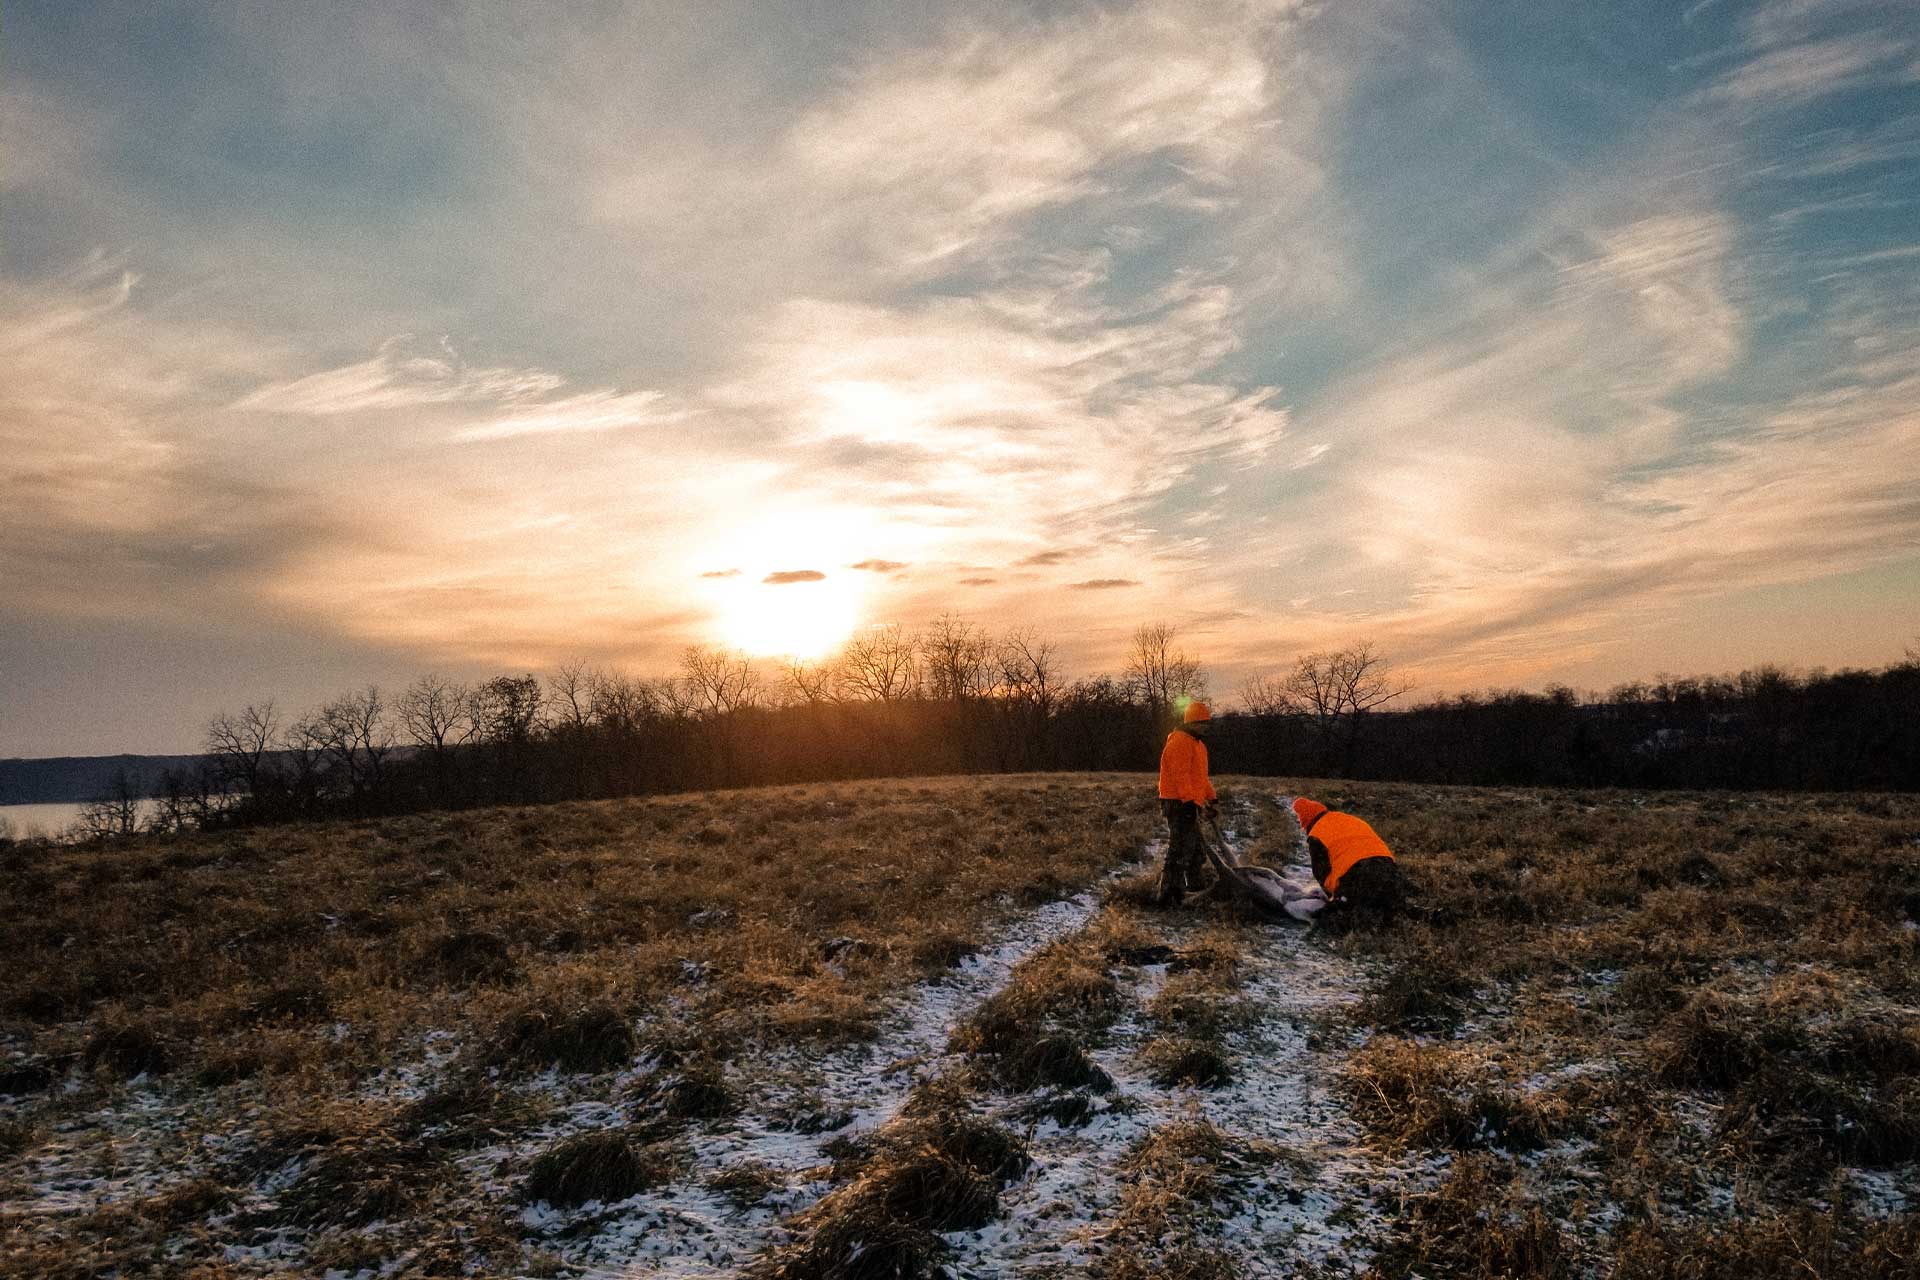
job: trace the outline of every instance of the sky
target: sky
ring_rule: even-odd
[[[860,628],[958,613],[996,631],[1027,625],[1058,642],[1072,674],[1116,669],[1134,626],[1166,621],[1223,693],[1310,650],[1371,640],[1429,693],[1741,668],[1882,666],[1920,637],[1920,4],[1829,0],[1685,3],[1141,0],[1137,3],[249,4],[8,0],[0,17],[0,756],[194,750],[212,713],[269,697],[297,707],[371,681],[547,669],[569,660],[664,674],[689,644],[818,655]]]

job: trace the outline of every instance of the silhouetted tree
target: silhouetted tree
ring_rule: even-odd
[[[1198,661],[1175,646],[1176,631],[1165,622],[1139,626],[1132,635],[1125,672],[1129,695],[1155,712],[1156,718],[1165,719],[1180,700],[1206,697],[1206,682]]]
[[[144,792],[139,782],[125,767],[116,769],[106,789],[92,801],[82,806],[76,818],[75,826],[83,839],[100,841],[128,839],[141,830],[141,811]]]
[[[894,702],[917,694],[920,682],[914,638],[895,623],[865,629],[848,640],[837,664],[838,685],[850,696],[871,701]]]
[[[217,773],[228,788],[245,795],[258,794],[261,789],[262,774],[275,747],[280,733],[280,722],[275,702],[271,699],[262,704],[249,704],[238,716],[223,712],[209,722],[206,740],[206,752],[214,760]]]

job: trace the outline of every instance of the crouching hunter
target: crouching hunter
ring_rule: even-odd
[[[1179,905],[1185,891],[1201,889],[1205,856],[1199,824],[1202,806],[1213,813],[1217,797],[1208,775],[1208,752],[1204,741],[1211,724],[1208,704],[1194,700],[1186,706],[1181,727],[1168,735],[1160,761],[1159,795],[1169,830],[1168,846],[1156,897],[1161,905]]]
[[[1330,896],[1328,906],[1319,919],[1336,927],[1390,922],[1404,905],[1405,888],[1399,867],[1389,847],[1366,821],[1306,797],[1293,798],[1290,806],[1306,838],[1314,876]]]

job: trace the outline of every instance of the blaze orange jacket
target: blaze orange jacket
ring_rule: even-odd
[[[1339,881],[1353,865],[1367,858],[1393,856],[1387,845],[1364,820],[1344,812],[1323,810],[1316,814],[1310,812],[1303,826],[1310,839],[1319,841],[1327,852],[1328,870],[1322,882],[1328,893],[1336,892]],[[1296,813],[1302,807],[1296,803]]]
[[[1192,734],[1177,730],[1169,734],[1161,757],[1160,768],[1159,797],[1165,800],[1182,800],[1202,804],[1211,803],[1217,796],[1208,776],[1208,753],[1205,744]]]

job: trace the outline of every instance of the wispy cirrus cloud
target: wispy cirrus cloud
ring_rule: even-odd
[[[682,422],[691,415],[688,410],[671,407],[663,393],[653,390],[623,393],[604,390],[517,406],[485,422],[456,429],[449,438],[462,443],[493,441],[522,436],[561,433],[590,433],[638,427],[655,427]]]
[[[356,412],[440,404],[522,400],[552,392],[565,383],[559,376],[534,370],[469,367],[457,354],[445,338],[434,348],[423,348],[411,334],[390,338],[367,360],[260,387],[240,398],[233,407],[238,410],[325,417]]]

